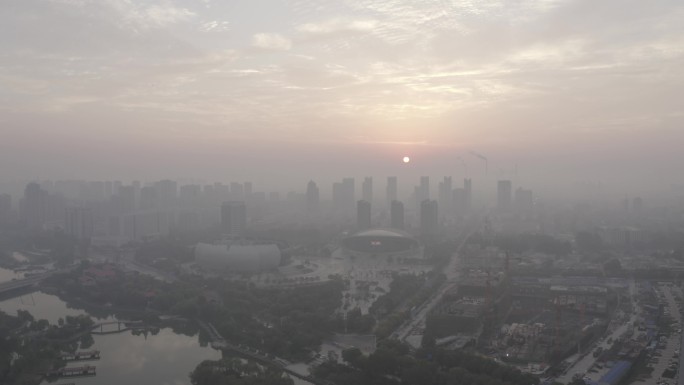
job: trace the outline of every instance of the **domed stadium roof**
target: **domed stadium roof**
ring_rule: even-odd
[[[351,251],[363,253],[376,254],[400,253],[417,249],[421,246],[418,241],[408,234],[400,230],[392,229],[376,228],[359,232],[343,239],[341,243],[343,248]]]

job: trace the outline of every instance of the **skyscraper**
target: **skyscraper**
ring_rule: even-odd
[[[420,180],[420,190],[422,195],[422,199],[421,202],[426,199],[430,200],[430,187],[429,176],[422,176]]]
[[[421,231],[422,235],[429,237],[436,235],[438,228],[438,205],[437,201],[426,199],[421,202],[420,213],[421,227]]]
[[[309,181],[307,186],[306,195],[306,209],[310,212],[314,212],[318,210],[320,201],[319,190],[315,182],[313,181]]]
[[[387,180],[386,199],[388,204],[398,199],[398,184],[397,177],[395,176],[390,176]]]
[[[65,231],[72,238],[80,243],[89,243],[94,230],[93,214],[91,209],[82,207],[73,207],[66,210]]]
[[[464,181],[464,211],[469,211],[472,207],[472,180],[469,178],[465,178]]]
[[[390,216],[390,224],[392,228],[399,229],[404,229],[404,206],[402,202],[395,200],[391,201]]]
[[[359,200],[357,203],[357,226],[358,230],[368,230],[371,226],[371,203],[367,201],[363,200]]]
[[[528,212],[532,211],[534,205],[533,194],[532,190],[517,188],[515,194],[515,202],[516,210],[523,212]]]
[[[232,235],[241,235],[246,227],[247,218],[246,213],[246,207],[244,201],[231,201],[229,202],[224,202],[221,208],[221,218],[222,226],[225,232]]]
[[[0,224],[9,223],[11,214],[12,205],[11,201],[12,201],[10,194],[0,194]]]
[[[31,182],[27,185],[25,189],[21,207],[22,218],[30,229],[41,229],[46,220],[47,214],[48,194],[46,190],[42,189],[39,184]]]
[[[452,178],[445,176],[442,182],[439,183],[438,194],[438,202],[442,216],[444,216],[450,213],[452,208],[453,197],[453,193]]]
[[[373,181],[372,177],[365,177],[363,182],[362,185],[362,200],[364,200],[370,203],[374,202],[373,201]]]
[[[512,184],[510,180],[499,180],[497,186],[497,208],[500,210],[509,210],[511,206],[512,200]]]

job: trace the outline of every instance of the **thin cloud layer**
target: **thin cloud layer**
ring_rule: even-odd
[[[543,137],[559,148],[576,141],[653,135],[659,131],[676,132],[683,122],[678,101],[682,99],[684,48],[683,6],[678,1],[590,0],[459,1],[415,0],[273,1],[225,2],[90,0],[13,0],[0,3],[0,123],[11,133],[36,129],[50,121],[63,127],[47,132],[97,130],[108,135],[131,135],[143,131],[162,138],[181,138],[188,129],[197,138],[315,142],[373,143],[425,143],[514,149],[522,153]]]

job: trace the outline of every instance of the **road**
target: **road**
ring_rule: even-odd
[[[400,326],[391,336],[395,338],[404,341],[415,331],[424,329],[427,316],[440,302],[445,294],[456,284],[460,274],[458,270],[459,257],[460,251],[472,235],[480,229],[483,223],[482,219],[487,215],[485,214],[476,221],[477,224],[463,238],[447,265],[442,271],[446,276],[446,280],[436,292],[422,305],[418,308],[418,312],[412,316],[409,320]],[[412,346],[417,348],[415,341],[407,341]]]
[[[585,375],[596,362],[597,358],[593,356],[592,351],[598,347],[602,347],[604,351],[609,350],[612,346],[615,343],[633,326],[639,316],[640,312],[638,311],[632,314],[628,321],[623,323],[614,330],[610,335],[605,337],[598,343],[588,350],[585,355],[579,358],[579,360],[562,375],[555,380],[564,384],[571,382],[574,376],[578,374]],[[636,283],[633,279],[630,283],[630,299],[632,303],[632,309],[637,309],[638,307],[636,303]],[[589,377],[596,381],[600,378],[593,378],[591,374]],[[607,343],[610,339],[611,343]]]

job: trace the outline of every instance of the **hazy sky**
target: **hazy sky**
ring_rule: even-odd
[[[463,174],[462,157],[471,173],[482,172],[484,164],[469,151],[487,155],[493,175],[510,176],[517,163],[521,174],[536,177],[554,172],[572,179],[666,182],[671,176],[681,181],[684,162],[684,22],[684,3],[680,0],[481,0],[348,0],[138,1],[116,0],[3,0],[0,7],[0,176],[11,178],[121,178],[192,177],[227,180],[269,174],[301,176],[329,171],[336,175],[401,174],[407,170],[399,161],[406,153],[414,159],[410,166],[415,174]]]

